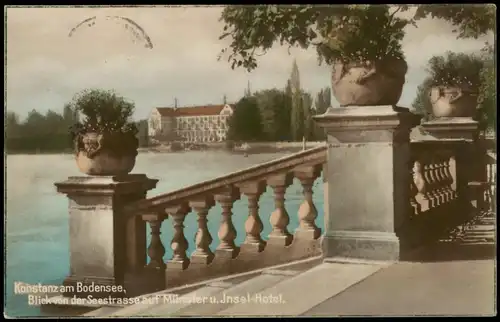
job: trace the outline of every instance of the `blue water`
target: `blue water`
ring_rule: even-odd
[[[78,172],[72,155],[13,155],[7,157],[6,250],[6,266],[4,307],[6,315],[11,317],[34,316],[42,316],[39,307],[28,306],[26,295],[13,294],[13,283],[17,281],[27,283],[60,284],[69,271],[69,255],[68,202],[65,196],[56,192],[53,182],[62,181],[69,176],[82,175]],[[283,154],[260,154],[247,157],[221,152],[190,152],[188,153],[168,153],[164,154],[146,153],[139,154],[133,173],[144,173],[153,178],[160,179],[157,188],[148,193],[148,197],[175,190],[193,184],[283,156]],[[302,187],[296,179],[293,185],[288,188],[286,195],[286,208],[290,216],[289,232],[293,232],[298,226],[297,210],[302,200]],[[245,238],[244,223],[248,215],[247,198],[242,196],[241,200],[236,201],[233,208],[233,222],[237,232],[236,244],[239,245]],[[274,208],[272,190],[269,186],[259,201],[261,219],[264,225],[262,236],[265,240],[272,229],[268,219]],[[219,227],[221,207],[217,205],[210,210],[208,217],[208,227],[213,239],[211,247],[214,251],[218,243],[217,231]],[[189,243],[188,255],[194,250],[194,237],[197,227],[196,214],[190,213],[185,220],[185,235]],[[317,179],[314,186],[314,201],[319,213],[316,224],[323,229],[323,201],[322,180]],[[162,241],[166,248],[165,261],[171,258],[172,254],[170,243],[173,230],[170,218],[162,224]]]

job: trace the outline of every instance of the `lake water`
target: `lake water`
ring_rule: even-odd
[[[26,295],[13,294],[13,283],[17,281],[27,283],[60,284],[69,271],[69,255],[68,202],[65,195],[56,193],[54,182],[65,180],[69,176],[80,176],[72,155],[9,155],[7,159],[6,179],[7,183],[6,201],[6,294],[4,302],[5,312],[9,317],[32,316],[42,316],[39,308],[28,305]],[[284,156],[284,153],[248,155],[248,157],[221,152],[160,153],[140,153],[133,173],[144,173],[153,178],[160,179],[156,188],[148,193],[148,197],[168,192],[260,163]],[[302,200],[302,189],[300,183],[295,179],[294,184],[288,188],[286,195],[286,207],[290,217],[289,231],[293,232],[298,227],[297,210]],[[237,232],[236,242],[238,246],[245,238],[244,223],[248,214],[247,199],[244,196],[233,205],[233,222]],[[264,226],[262,236],[265,240],[272,229],[268,219],[274,208],[272,190],[270,186],[260,200],[260,213]],[[219,227],[221,207],[217,205],[208,212],[209,230],[214,240],[210,247],[214,250],[218,244],[217,232]],[[314,184],[314,199],[319,215],[315,223],[323,230],[323,194],[321,177]],[[194,250],[194,236],[197,226],[195,213],[190,213],[185,220],[185,234],[189,244],[188,255]],[[172,254],[170,244],[173,228],[170,218],[162,224],[162,240],[166,249],[165,260],[171,259]]]

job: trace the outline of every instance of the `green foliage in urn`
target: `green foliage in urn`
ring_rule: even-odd
[[[461,87],[474,91],[478,91],[481,83],[481,73],[484,63],[482,59],[478,55],[474,54],[458,53],[448,52],[443,56],[434,56],[429,60],[427,70],[430,74],[431,80],[432,78],[431,86],[452,86]]]
[[[330,5],[324,6],[302,5],[274,5],[240,6],[234,5],[225,7],[220,18],[225,24],[221,40],[230,36],[231,42],[228,48],[223,49],[222,53],[229,53],[228,60],[233,68],[242,67],[250,71],[257,67],[256,50],[268,50],[277,42],[291,46],[299,46],[305,49],[311,46],[316,46],[319,62],[325,62],[329,64],[339,61],[343,63],[352,62],[379,61],[389,57],[403,59],[401,44],[404,34],[403,28],[413,21],[396,17],[396,13],[408,10],[410,6],[404,5],[395,6],[383,5]]]
[[[479,97],[478,103],[481,103],[481,93],[484,86],[484,75],[486,59],[474,53],[458,53],[448,52],[441,56],[434,56],[429,59],[427,66],[427,71],[429,74],[418,88],[416,97],[412,104],[412,106],[416,111],[424,116],[424,120],[429,120],[433,118],[432,106],[430,94],[431,88],[435,87],[442,91],[446,91],[446,88],[459,88],[465,93],[473,94],[475,98],[478,93]]]
[[[88,89],[76,94],[69,105],[81,116],[80,121],[74,124],[71,129],[71,133],[75,144],[76,153],[83,150],[90,159],[99,152],[104,149],[110,153],[118,157],[123,156],[137,155],[138,141],[137,137],[138,129],[136,123],[130,119],[135,109],[135,104],[122,97],[110,90],[92,89]],[[90,139],[85,137],[91,135]]]

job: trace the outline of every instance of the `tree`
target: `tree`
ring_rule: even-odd
[[[267,140],[276,141],[282,140],[283,138],[288,136],[290,127],[290,113],[284,91],[277,89],[267,89],[269,90],[258,91],[254,95],[257,101],[261,117],[264,135]]]
[[[234,141],[257,141],[263,138],[263,134],[262,123],[257,101],[254,97],[245,96],[237,102],[234,112],[229,120],[228,139]]]
[[[414,19],[418,21],[423,18],[430,16],[434,18],[443,19],[449,22],[455,27],[454,32],[458,33],[457,38],[477,38],[488,33],[490,31],[495,30],[496,10],[496,6],[492,4],[432,4],[430,5],[419,5],[415,14]]]
[[[293,95],[291,81],[292,80],[288,79],[286,85],[284,93],[285,105],[286,106],[285,110],[288,113],[286,117],[287,121],[286,130],[287,128],[286,135],[286,140],[293,140],[292,128],[291,121],[292,105],[293,107],[292,100]],[[285,115],[283,118],[285,119]]]
[[[350,59],[359,57],[361,51],[370,51],[362,58],[373,59],[381,55],[402,56],[400,42],[404,35],[403,27],[414,21],[395,17],[396,12],[409,10],[409,5],[304,5],[259,5],[249,6],[233,5],[225,7],[219,19],[224,22],[223,32],[219,39],[230,37],[231,41],[229,47],[222,50],[221,54],[229,53],[228,60],[233,68],[242,67],[250,71],[257,67],[256,56],[262,55],[259,50],[266,52],[276,41],[282,45],[299,46],[305,49],[311,46],[316,46],[319,60],[330,64],[333,59],[350,57]]]
[[[64,120],[65,123],[69,126],[70,126],[78,122],[79,120],[78,112],[72,108],[70,104],[65,104],[63,109],[63,113],[62,116]]]
[[[19,121],[19,117],[15,112],[7,111],[6,115],[5,116],[5,129],[7,138],[18,137],[21,133],[21,128],[20,130],[21,125]]]
[[[139,141],[139,146],[144,147],[148,146],[149,144],[148,125],[148,121],[146,120],[141,120],[137,122],[137,126],[138,130],[137,137]]]
[[[291,135],[293,140],[298,141],[302,140],[304,133],[304,116],[303,99],[301,87],[300,82],[300,75],[299,71],[298,66],[294,59],[290,80],[291,92],[292,97],[291,98]]]
[[[432,79],[428,76],[417,89],[417,95],[413,101],[412,106],[416,113],[422,115],[424,121],[429,121],[432,117],[432,106],[429,95],[430,89],[432,86]]]
[[[484,66],[481,72],[481,85],[479,93],[480,113],[480,119],[483,126],[484,127],[494,130],[496,133],[496,125],[497,121],[496,118],[497,104],[496,97],[497,99],[496,88],[496,76],[495,59],[493,46],[489,45],[483,49]]]
[[[323,114],[327,111],[331,104],[331,92],[329,87],[325,87],[327,88],[322,89],[317,93],[315,101],[315,107],[314,114],[318,115]],[[326,139],[325,130],[314,123],[314,127],[313,131],[314,135],[314,139],[318,140],[322,140]]]
[[[302,96],[301,101],[302,101],[303,119],[303,136],[308,140],[312,140],[314,136],[314,126],[312,117],[313,113],[312,109],[313,103],[313,99],[310,93],[308,93],[302,92]]]

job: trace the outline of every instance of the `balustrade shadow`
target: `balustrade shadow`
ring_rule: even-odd
[[[433,262],[466,261],[485,260],[491,260],[496,259],[496,216],[494,212],[488,211],[481,211],[476,208],[471,208],[473,216],[462,216],[462,220],[458,225],[451,229],[443,229],[435,240],[427,244],[419,250],[409,254],[403,260],[409,262],[422,262],[420,263]]]

